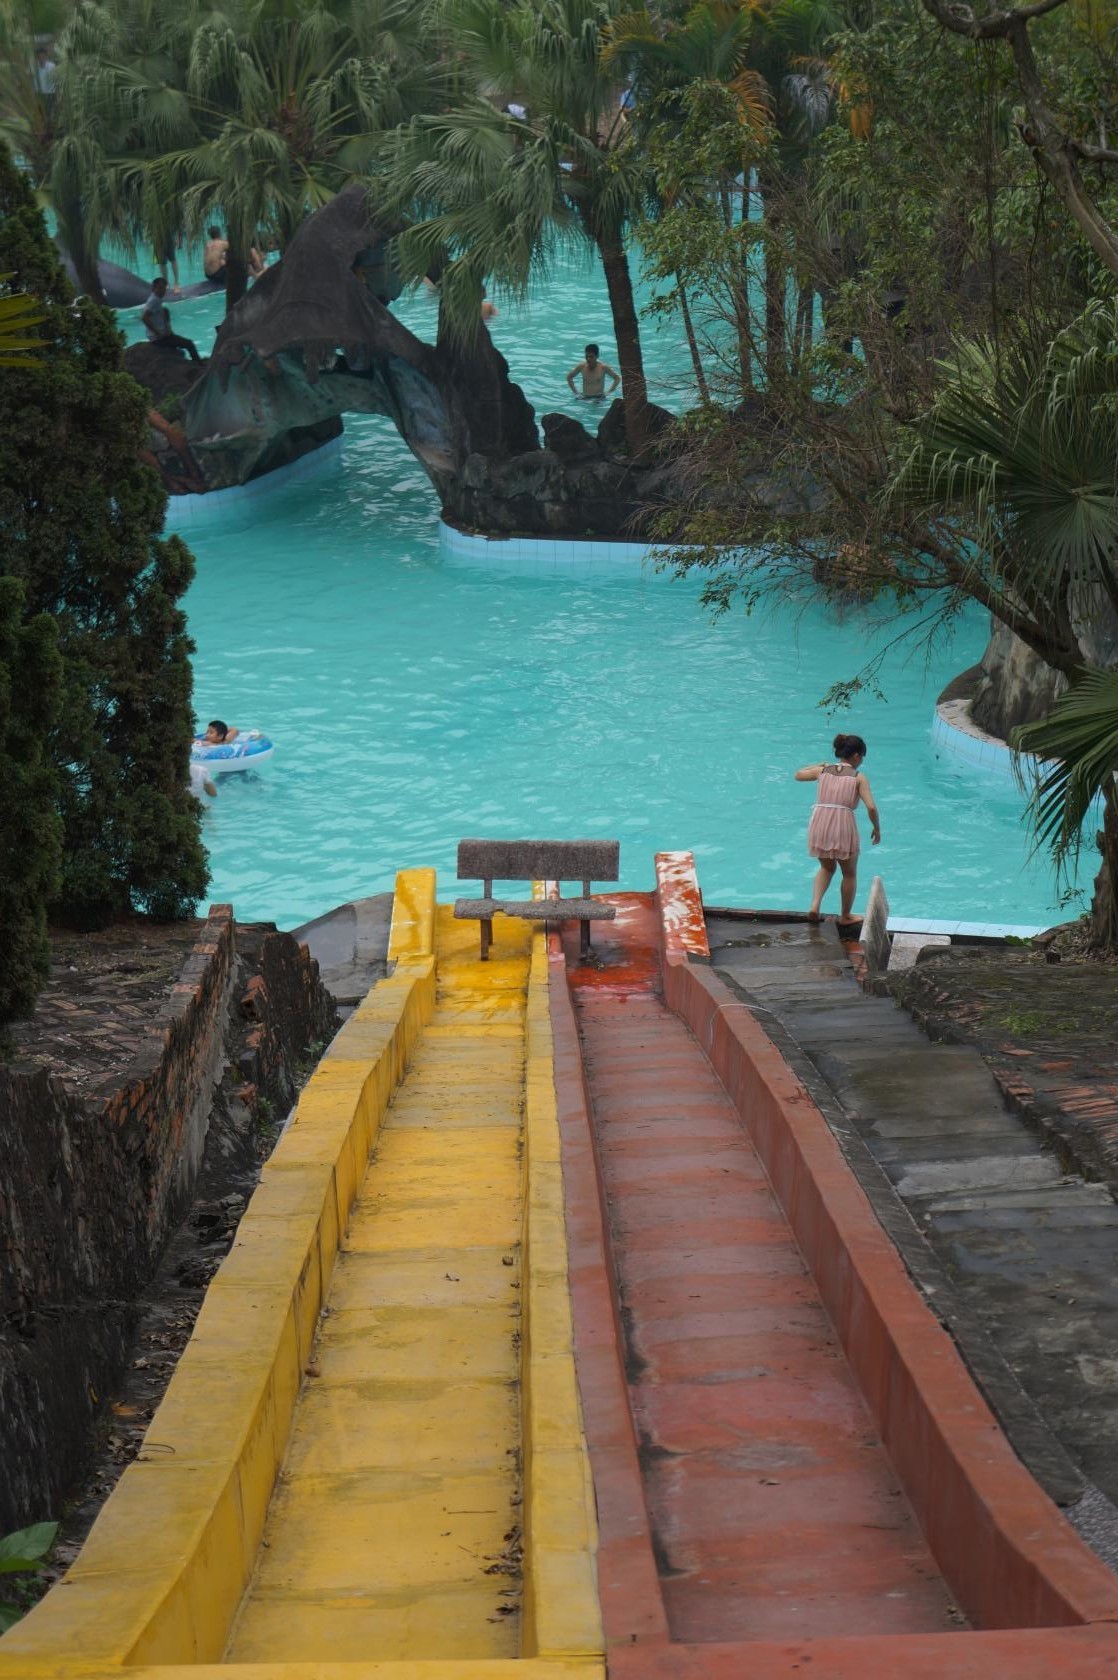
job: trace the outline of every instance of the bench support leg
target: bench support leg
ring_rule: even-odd
[[[583,921],[580,927],[580,958],[585,959],[590,952],[591,936],[591,926],[589,921]],[[589,898],[591,885],[590,881],[582,881],[583,898]]]
[[[480,924],[480,961],[488,961],[492,937],[492,920],[482,920]]]

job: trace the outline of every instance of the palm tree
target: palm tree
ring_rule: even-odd
[[[1044,767],[1038,772],[1031,792],[1030,817],[1037,844],[1050,850],[1059,868],[1073,871],[1079,856],[1084,827],[1097,803],[1101,804],[1104,824],[1098,841],[1103,863],[1095,883],[1091,915],[1092,943],[1107,948],[1118,946],[1118,687],[1118,672],[1088,668],[1056,702],[1047,718],[1015,730],[1012,743],[1019,751],[1039,755]]]
[[[255,9],[244,29],[204,22],[193,40],[188,87],[199,137],[192,146],[160,156],[149,173],[153,181],[181,203],[187,231],[199,234],[219,204],[226,220],[231,266],[227,307],[232,308],[247,285],[246,258],[264,229],[282,252],[304,218],[352,181],[366,179],[381,136],[430,102],[439,73],[423,60],[417,9],[404,0],[385,0],[373,7],[360,0],[334,0],[334,9],[290,5]]]
[[[59,9],[43,0],[0,0],[0,138],[38,188],[45,181],[54,131],[54,99],[39,86],[35,54],[36,38],[57,28]]]
[[[766,80],[747,65],[756,14],[744,7],[727,5],[724,0],[701,0],[680,20],[666,19],[645,9],[613,18],[606,32],[602,61],[627,73],[634,97],[630,118],[642,143],[657,142],[666,127],[681,137],[704,90],[727,97],[741,130],[741,154],[735,157],[731,175],[717,182],[703,181],[702,194],[718,193],[727,227],[732,223],[733,176],[739,166],[747,182],[753,155],[769,141],[772,131],[772,99]],[[751,384],[752,342],[749,319],[748,263],[733,297],[743,384]],[[703,402],[709,396],[683,278],[676,272],[676,287],[693,366]],[[695,197],[679,180],[665,179],[661,171],[658,190],[666,206],[674,207]]]
[[[195,0],[168,7],[159,0],[81,0],[60,40],[56,127],[46,184],[63,243],[75,267],[82,289],[101,299],[97,265],[102,239],[111,232],[134,255],[141,243],[162,248],[177,229],[178,210],[167,194],[148,191],[141,165],[165,149],[187,143],[195,129],[186,85],[192,43],[200,12]]]
[[[1062,862],[1072,854],[1093,797],[1104,796],[1104,864],[1093,912],[1099,938],[1118,939],[1118,815],[1113,782],[1118,694],[1118,454],[1114,447],[1114,416],[1118,400],[1118,300],[1095,301],[1040,354],[1027,340],[964,343],[944,370],[944,393],[916,428],[917,442],[894,478],[890,494],[949,523],[970,544],[960,583],[1068,680],[1069,688],[1047,718],[1020,731],[1016,745],[1057,762],[1043,773],[1031,807],[1035,831]]]
[[[625,242],[627,226],[649,201],[649,170],[619,107],[615,77],[600,57],[604,31],[617,9],[616,0],[444,0],[437,15],[467,89],[451,111],[416,118],[388,147],[381,186],[395,207],[414,219],[399,241],[400,268],[412,280],[442,265],[440,330],[467,338],[478,330],[479,291],[487,275],[520,295],[564,242],[587,241],[597,253],[604,272],[618,351],[628,445],[637,450],[648,437],[647,393],[637,312]],[[514,100],[528,110],[526,119],[510,116],[496,107]]]
[[[111,9],[84,0],[65,38],[60,137],[52,177],[59,214],[81,223],[74,235],[93,247],[110,228],[133,250],[142,243],[160,248],[175,236],[198,237],[212,220],[224,221],[229,240],[228,308],[244,294],[249,250],[264,234],[282,250],[303,218],[354,179],[367,179],[374,150],[382,132],[428,104],[442,72],[425,60],[418,10],[404,0],[231,0],[224,12],[197,0],[173,8],[158,0],[117,0]]]
[[[789,262],[782,208],[789,181],[802,174],[812,142],[828,120],[834,105],[834,92],[824,52],[828,38],[836,32],[840,19],[834,0],[762,0],[756,9],[756,24],[751,37],[750,67],[764,79],[770,90],[776,127],[776,140],[758,169],[758,183],[764,214],[765,287],[765,355],[767,384],[772,387],[786,378],[789,356],[787,305]],[[809,312],[814,299],[810,296],[805,306]]]

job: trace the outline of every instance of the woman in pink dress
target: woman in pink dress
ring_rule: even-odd
[[[818,783],[817,801],[808,826],[808,853],[820,861],[815,878],[809,919],[819,920],[822,901],[838,866],[842,874],[839,926],[854,920],[852,913],[856,891],[859,838],[854,812],[859,801],[865,805],[872,825],[872,845],[880,842],[880,821],[867,778],[859,770],[867,752],[865,741],[857,735],[837,734],[833,743],[836,762],[811,765],[796,771],[796,781]]]

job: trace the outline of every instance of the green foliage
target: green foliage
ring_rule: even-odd
[[[0,926],[5,930],[0,946],[0,1024],[29,1013],[50,968],[45,906],[58,889],[61,858],[61,824],[57,811],[58,778],[49,758],[48,741],[59,715],[63,668],[54,623],[45,613],[22,623],[24,588],[14,577],[0,575],[0,782],[5,794],[0,806]]]
[[[43,348],[47,341],[37,336],[32,330],[43,322],[45,317],[34,299],[23,293],[6,293],[2,289],[12,276],[0,273],[0,369],[16,366],[35,366],[34,358],[29,352]]]
[[[1118,626],[1118,463],[1113,440],[1118,408],[1118,300],[1093,303],[1052,341],[1039,365],[1028,338],[961,341],[943,372],[944,386],[931,410],[914,425],[915,445],[893,480],[890,495],[932,511],[948,511],[965,520],[975,547],[968,566],[997,597],[999,611],[1020,630],[1030,618],[1047,637],[1049,660],[1074,674],[1080,664],[1083,626],[1103,616]]]
[[[57,1522],[43,1522],[9,1534],[0,1539],[0,1575],[37,1575],[43,1567],[43,1561],[53,1544],[59,1526]],[[20,1619],[24,1612],[24,1603],[0,1602],[0,1634],[6,1631]]]
[[[42,0],[0,0],[0,142],[8,145],[29,170],[37,186],[45,180],[54,136],[53,103],[39,88],[37,79],[36,38],[60,28],[69,7],[63,3],[46,3]]]
[[[417,280],[437,263],[442,268],[440,330],[467,340],[477,331],[481,286],[486,277],[521,295],[564,241],[586,241],[597,251],[605,274],[618,349],[629,443],[638,445],[644,435],[647,400],[639,330],[623,233],[650,198],[651,183],[647,164],[618,106],[616,76],[602,61],[603,34],[620,7],[616,0],[441,0],[437,22],[451,42],[461,87],[454,104],[444,112],[417,116],[387,142],[376,192],[415,224],[399,237],[399,264],[407,277]],[[528,120],[514,118],[495,107],[510,100],[527,106]]]
[[[22,585],[27,618],[47,613],[56,623],[64,666],[58,720],[41,727],[56,776],[64,838],[61,884],[53,903],[58,914],[90,925],[136,908],[165,918],[188,914],[208,882],[197,805],[188,792],[188,761],[192,729],[190,643],[179,603],[192,577],[193,560],[180,539],[160,537],[167,500],[159,479],[138,457],[147,440],[146,395],[123,370],[121,341],[108,312],[84,299],[75,303],[25,179],[0,155],[0,268],[42,301],[52,350],[36,367],[8,370],[0,381],[0,523],[5,537],[0,566]]]
[[[385,130],[436,101],[445,73],[424,50],[420,8],[405,0],[329,0],[328,4],[265,6],[241,0],[217,11],[196,0],[168,7],[138,0],[82,0],[61,42],[58,137],[51,160],[50,185],[69,249],[87,273],[99,238],[110,228],[131,248],[163,249],[170,240],[199,237],[216,218],[230,238],[231,271],[242,283],[249,248],[264,239],[283,249],[304,217],[353,180],[367,179],[378,139]],[[228,288],[234,303],[242,284]]]
[[[1118,672],[1086,669],[1056,703],[1046,718],[1016,730],[1013,743],[1020,750],[1038,755],[1047,765],[1037,776],[1031,791],[1030,815],[1037,844],[1048,848],[1061,868],[1073,873],[1079,857],[1084,826],[1098,800],[1103,804],[1105,829],[1113,831],[1118,817],[1118,793],[1114,782],[1118,769]],[[1104,842],[1104,869],[1108,873],[1112,904],[1118,904],[1118,855]]]

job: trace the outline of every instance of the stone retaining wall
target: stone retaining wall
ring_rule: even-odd
[[[335,1003],[320,983],[319,966],[303,943],[269,925],[237,927],[239,949],[251,956],[255,969],[239,1000],[239,1012],[249,1027],[238,1063],[244,1083],[238,1094],[255,1110],[262,1099],[286,1111],[294,1103],[299,1068],[316,1060],[339,1026]]]
[[[123,1369],[134,1319],[134,1303],[155,1272],[168,1236],[190,1205],[206,1139],[214,1091],[223,1071],[230,994],[238,969],[232,909],[216,905],[157,1018],[141,1036],[128,1072],[80,1096],[45,1070],[0,1069],[0,1534],[29,1522],[56,1516],[89,1457],[92,1425]],[[277,1097],[290,1082],[291,1038],[300,1056],[318,1032],[330,1037],[333,1005],[318,985],[317,966],[286,934],[246,928],[245,944],[259,946],[260,978],[247,986],[259,1016],[258,1078]]]

